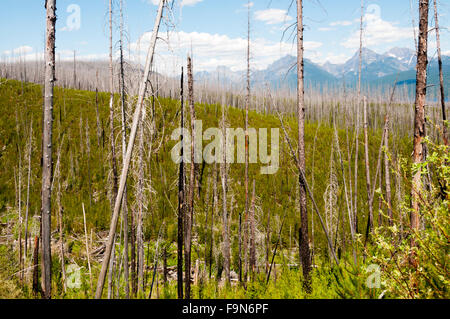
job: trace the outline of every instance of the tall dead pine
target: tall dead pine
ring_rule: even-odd
[[[304,134],[305,126],[305,114],[304,91],[304,62],[303,58],[304,54],[303,39],[303,33],[304,29],[303,22],[303,0],[297,0],[297,71],[298,119],[298,154],[299,166],[304,172],[306,167]],[[301,229],[300,256],[303,270],[304,286],[307,292],[311,291],[311,279],[310,275],[311,267],[311,257],[309,244],[308,227],[308,220],[306,196],[306,186],[301,176],[299,176],[300,196],[300,205]]]
[[[440,97],[441,97],[440,101],[442,110],[443,128],[443,138],[445,145],[448,145],[448,135],[446,122],[447,118],[446,116],[445,99],[444,79],[442,58],[440,40],[440,32],[438,15],[437,0],[434,0],[434,9],[435,23],[436,41],[438,57],[439,74],[440,86]]]
[[[364,111],[363,109],[364,123],[364,138],[365,164],[366,178],[366,182],[368,201],[369,211],[368,224],[367,231],[370,232],[370,229],[373,229],[373,202],[371,182],[370,171],[370,165],[368,133],[368,116],[367,103],[367,99],[368,98],[364,97],[363,105]]]
[[[248,122],[249,111],[250,95],[250,10],[251,6],[249,0],[247,5],[248,13],[248,19],[247,56],[247,63],[246,86],[245,111],[245,182],[244,180],[245,188],[245,220],[247,221],[248,216],[249,212],[249,187],[248,183],[249,181],[249,171],[248,173],[249,165],[249,145]],[[242,257],[240,254],[239,259],[239,276],[241,282],[242,280]],[[241,253],[241,249],[239,249],[239,253]],[[241,245],[241,240],[239,242]],[[246,249],[243,250],[246,251]]]
[[[388,115],[389,110],[387,108],[385,119],[385,126],[384,131],[385,129],[384,140],[384,153],[385,175],[385,184],[386,196],[387,210],[388,220],[389,226],[393,226],[393,213],[392,209],[391,190],[390,164],[389,161],[389,113]]]
[[[354,169],[355,173],[354,178],[354,194],[353,206],[354,210],[353,215],[353,228],[355,231],[355,233],[358,233],[358,207],[357,203],[358,197],[358,170],[359,152],[360,118],[361,92],[362,65],[363,61],[363,32],[364,10],[364,0],[361,0],[361,6],[360,29],[360,36],[359,59],[358,84],[358,91],[356,105],[357,110],[356,115],[356,127],[355,160]],[[351,193],[351,186],[350,188],[350,195]],[[351,179],[351,177],[348,178]]]
[[[194,97],[193,74],[193,69],[191,56],[187,58],[188,67],[188,102],[190,110],[191,124],[191,132],[192,136],[191,141],[191,160],[189,182],[189,187],[188,210],[185,215],[185,244],[184,248],[185,254],[185,299],[191,299],[191,250],[192,222],[194,210],[195,176],[195,150],[194,146],[195,136],[195,112]]]
[[[419,35],[417,57],[416,86],[415,109],[414,132],[414,141],[413,162],[419,165],[424,159],[424,147],[423,143],[426,135],[425,120],[425,109],[427,84],[428,46],[428,24],[429,0],[419,0]],[[413,175],[412,188],[412,209],[410,217],[412,231],[419,231],[420,192],[422,187],[422,173],[420,169]],[[416,246],[415,238],[411,236],[411,246]],[[415,266],[415,259],[412,255],[411,262]]]
[[[53,117],[53,96],[55,77],[55,42],[56,4],[56,0],[46,0],[46,6],[47,12],[46,16],[47,26],[46,35],[45,70],[44,97],[43,128],[43,143],[42,188],[41,192],[42,196],[42,216],[41,220],[42,224],[42,260],[43,270],[42,268],[43,294],[44,298],[51,299],[51,196],[52,174],[53,165],[52,164],[52,139]]]
[[[223,194],[222,199],[223,203],[222,208],[223,235],[223,259],[224,257],[223,267],[225,272],[226,282],[230,284],[230,245],[228,219],[228,206],[227,202],[228,182],[228,176],[226,156],[227,135],[226,134],[226,124],[225,103],[222,103],[222,120],[221,122],[223,138],[222,151],[222,157],[223,155],[222,163],[220,167],[221,174],[222,188]]]
[[[184,71],[182,66],[181,73],[180,98],[181,102],[180,109],[181,116],[180,125],[182,130],[181,141],[181,160],[179,169],[178,192],[178,230],[177,253],[177,283],[178,299],[183,299],[183,227],[185,207],[184,203],[185,203],[184,187],[185,183],[184,166]]]
[[[123,9],[123,0],[121,0],[120,3],[120,71],[120,86],[121,104],[122,126],[122,152],[123,160],[126,156],[126,113],[125,90],[124,56],[123,52],[124,48],[124,42],[123,38],[124,32]],[[124,266],[125,296],[129,299],[129,266],[128,243],[129,233],[128,220],[127,189],[127,185],[125,185],[122,208],[122,214],[124,238],[123,260]],[[97,118],[98,116],[98,110],[97,112]]]
[[[255,239],[256,234],[256,230],[255,209],[256,202],[255,185],[256,181],[254,179],[253,181],[253,186],[252,201],[251,205],[249,222],[250,222],[249,226],[250,230],[249,251],[250,255],[249,260],[249,267],[250,271],[251,279],[254,280],[254,276],[256,269],[256,237]]]
[[[115,146],[114,127],[114,85],[113,62],[113,25],[112,17],[113,13],[112,0],[109,0],[109,59],[110,93],[110,100],[109,104],[110,110],[110,136],[111,158],[112,177],[113,181],[112,189],[111,204],[110,202],[112,212],[114,207],[114,202],[117,196],[118,184],[117,163]],[[108,290],[108,299],[112,298],[113,271],[115,262],[115,251],[112,251],[113,256],[111,259],[109,267]]]

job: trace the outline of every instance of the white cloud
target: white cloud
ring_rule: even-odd
[[[251,2],[244,4],[243,7],[248,8],[250,8],[254,6],[254,3],[252,2]]]
[[[202,2],[204,0],[182,0],[181,2],[181,6],[193,6],[198,3]],[[160,1],[161,0],[149,0],[151,3],[155,5],[159,5]]]
[[[43,51],[35,51],[32,47],[28,46],[23,46],[10,51],[10,50],[2,52],[2,59],[6,61],[12,62],[29,61],[43,61],[45,56]],[[86,54],[82,55],[77,53],[76,57],[77,61],[82,61],[105,60],[109,58],[109,54]],[[73,50],[61,50],[57,49],[55,53],[55,57],[56,61],[73,61]]]
[[[14,60],[19,59],[17,60],[23,59],[27,60],[27,56],[28,57],[32,54],[33,50],[34,49],[30,46],[24,45],[11,50],[7,50],[2,52],[2,56],[8,58],[14,58]]]
[[[348,26],[352,25],[352,22],[350,21],[338,21],[330,23],[330,26]]]
[[[393,23],[382,19],[379,13],[365,13],[364,20],[365,26],[363,32],[363,36],[364,46],[370,46],[397,42],[401,40],[413,38],[413,31],[411,27],[400,27]],[[342,43],[342,46],[353,49],[359,47],[360,31],[356,31]]]
[[[320,31],[325,32],[334,30],[334,28],[326,27],[322,27],[317,29]]]
[[[328,62],[332,64],[342,64],[348,61],[348,60],[352,57],[345,54],[334,54],[330,53],[321,61],[324,63]]]
[[[286,10],[278,9],[268,9],[266,10],[260,10],[255,12],[255,19],[259,21],[265,22],[265,23],[270,25],[275,24],[284,23],[293,19],[293,18],[288,15]]]
[[[157,45],[156,57],[155,65],[158,65],[158,71],[162,71],[168,74],[179,71],[179,68],[185,59],[188,52],[193,48],[194,62],[196,71],[214,71],[219,66],[224,66],[228,67],[234,71],[245,70],[246,66],[246,60],[247,38],[232,38],[226,35],[194,32],[188,33],[181,31],[180,32],[169,32],[169,40],[167,40],[167,33],[161,35],[165,41],[159,41]],[[296,55],[296,46],[291,43],[285,42],[275,42],[260,38],[251,40],[252,69],[263,69],[276,60],[289,54]],[[141,36],[140,41],[132,43],[130,47],[135,60],[143,64],[151,35],[149,32]],[[315,54],[314,50],[322,46],[322,42],[309,41],[304,42],[306,56]],[[166,40],[171,45],[167,46]],[[140,58],[137,56],[140,51]]]
[[[33,48],[29,46],[25,45],[20,47],[19,47],[13,50],[13,54],[16,55],[24,55],[33,52]]]
[[[204,1],[202,0],[182,0],[181,5],[182,6],[193,6],[198,3]]]

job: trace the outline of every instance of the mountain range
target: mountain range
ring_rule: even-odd
[[[397,78],[399,85],[413,86],[415,82],[415,75],[416,56],[415,51],[407,48],[396,48],[391,49],[383,54],[379,54],[367,48],[362,49],[362,83],[366,86],[392,86]],[[305,79],[305,85],[314,87],[335,86],[340,86],[345,82],[347,86],[355,86],[358,80],[359,58],[359,50],[349,60],[342,64],[335,64],[327,63],[320,65],[308,59],[304,59]],[[288,87],[294,89],[297,83],[296,68],[296,57],[288,55],[271,64],[265,69],[252,72],[251,79],[252,85],[262,87],[269,85],[273,88]],[[240,84],[245,82],[245,71],[234,72],[225,66],[219,66],[215,72],[200,72],[196,74],[196,79],[217,82],[218,77],[221,83],[232,84]],[[429,84],[432,88],[439,83],[437,57],[429,60]],[[450,56],[443,56],[446,97],[448,94],[450,83]]]

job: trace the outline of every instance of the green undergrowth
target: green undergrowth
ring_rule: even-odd
[[[200,189],[196,195],[193,234],[192,260],[211,265],[213,279],[209,280],[209,268],[193,289],[194,298],[373,298],[398,296],[393,289],[369,289],[366,284],[367,276],[366,269],[370,261],[359,254],[358,266],[352,266],[350,230],[346,224],[344,243],[346,248],[340,246],[341,267],[332,266],[324,234],[310,204],[308,208],[314,225],[310,232],[314,234],[314,269],[312,275],[312,294],[306,294],[302,287],[301,271],[290,266],[299,262],[298,253],[288,249],[296,247],[300,220],[298,208],[298,175],[288,146],[280,129],[280,169],[274,175],[260,175],[261,164],[249,164],[250,185],[255,181],[255,206],[259,238],[258,263],[263,265],[266,259],[265,242],[268,233],[270,259],[277,241],[279,229],[285,215],[285,225],[281,233],[278,253],[274,263],[278,266],[276,282],[272,277],[267,286],[263,272],[244,287],[240,285],[227,286],[215,279],[223,276],[221,248],[222,236],[221,202],[222,196],[220,179],[218,183],[218,203],[213,207],[212,202],[214,165],[200,164]],[[91,257],[91,277],[87,264],[82,204],[85,206],[87,235],[91,251],[97,249],[109,228],[111,209],[110,202],[112,181],[109,132],[109,93],[98,93],[99,127],[97,121],[95,92],[81,91],[56,87],[55,92],[53,135],[54,168],[60,153],[60,174],[54,181],[52,209],[52,227],[56,232],[58,225],[57,213],[61,207],[64,228],[64,238],[68,251],[64,264],[75,265],[80,273],[80,286],[65,292],[61,282],[61,263],[56,248],[53,260],[54,297],[59,298],[92,298],[100,268],[99,260]],[[14,240],[18,238],[18,201],[19,175],[22,205],[21,217],[25,216],[29,131],[32,124],[31,172],[29,206],[29,231],[31,236],[37,235],[39,228],[37,220],[40,210],[42,110],[42,86],[10,80],[0,80],[0,215],[4,223],[12,223]],[[145,291],[140,297],[149,297],[156,246],[159,237],[159,253],[165,244],[168,254],[167,267],[176,266],[176,248],[177,222],[176,218],[178,165],[173,162],[170,155],[171,150],[178,141],[171,141],[171,132],[180,125],[180,101],[160,97],[156,100],[148,99],[146,105],[144,156],[145,191],[144,233],[146,266]],[[324,194],[329,184],[330,160],[334,162],[338,184],[336,210],[345,218],[347,211],[342,171],[336,149],[332,152],[334,128],[324,123],[306,123],[305,132],[306,160],[306,175],[320,212],[324,211]],[[231,242],[231,270],[237,272],[239,214],[244,211],[244,164],[230,165],[228,195]],[[358,200],[358,226],[360,234],[364,232],[368,217],[364,165],[363,139],[361,134],[359,151]],[[220,126],[222,110],[220,105],[196,104],[196,116],[203,121],[203,129]],[[343,170],[348,184],[348,154],[352,155],[349,163],[354,163],[354,148],[347,149],[347,140],[353,145],[353,132],[338,128]],[[249,126],[256,128],[268,128],[270,142],[270,128],[280,128],[279,118],[271,114],[261,114],[251,111],[249,115]],[[376,165],[382,134],[381,130],[370,130],[369,145],[371,176],[375,176]],[[128,180],[128,212],[137,212],[136,198],[137,164],[133,159]],[[175,282],[162,283],[160,271],[152,292],[152,298],[176,298]],[[392,161],[399,157],[404,158],[404,166],[409,165],[410,142],[403,136],[393,136],[390,144],[397,151]],[[120,103],[117,95],[115,101],[114,135],[119,168],[122,160]],[[240,109],[226,108],[227,127],[235,128],[244,127],[244,112]],[[394,218],[398,221],[409,186],[405,183],[398,197],[397,188],[393,187]],[[295,150],[297,125],[295,115],[285,115],[284,122]],[[214,240],[212,258],[209,253],[211,234],[210,227],[212,213],[214,216]],[[15,284],[5,279],[0,282],[11,286],[10,297],[15,298]],[[32,297],[29,279],[27,287],[22,290],[26,297]],[[375,204],[383,200],[381,193],[376,192]],[[134,106],[130,106],[127,125],[131,126],[130,119]],[[61,206],[56,201],[56,192],[60,189]],[[359,237],[358,246],[361,252],[365,241]],[[119,255],[123,248],[119,243],[116,248]],[[405,171],[404,178],[408,179],[412,172]],[[123,297],[123,282],[118,296]],[[59,240],[59,234],[55,232],[53,239]],[[124,225],[120,219],[118,230]],[[15,249],[13,259],[18,260]],[[188,115],[185,123],[191,123]],[[17,271],[18,265],[12,265]]]

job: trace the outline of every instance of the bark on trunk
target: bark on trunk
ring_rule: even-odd
[[[184,107],[184,71],[182,66],[181,73],[181,83],[180,90],[181,108],[180,112],[181,114],[181,118],[180,125],[182,130],[181,143],[181,160],[179,169],[178,192],[178,230],[177,253],[177,283],[178,299],[183,299],[183,227],[185,211],[185,206],[184,183],[185,179],[184,170]]]
[[[440,84],[440,93],[441,101],[440,99],[441,104],[443,124],[443,138],[445,145],[448,145],[448,135],[446,122],[447,118],[446,116],[445,99],[444,82],[443,67],[441,50],[440,39],[440,34],[438,14],[437,5],[437,0],[434,0],[435,27],[436,37],[437,50],[438,56],[439,74]]]
[[[369,233],[371,228],[373,230],[373,200],[371,192],[372,192],[371,184],[370,169],[370,164],[368,138],[368,124],[367,103],[367,99],[368,98],[364,97],[364,136],[365,142],[364,146],[365,152],[365,161],[366,179],[366,183],[368,200],[369,212],[368,226],[367,228]],[[366,236],[367,238],[367,233]]]
[[[251,207],[250,212],[250,247],[249,251],[250,251],[249,265],[251,276],[252,281],[254,280],[254,276],[256,269],[256,252],[255,235],[256,229],[255,222],[256,224],[255,217],[255,195],[256,197],[255,190],[255,180],[253,180],[253,190]]]
[[[123,0],[121,0],[120,3],[120,83],[121,93],[122,137],[122,155],[124,160],[126,156],[126,113],[125,90],[125,83],[123,47],[124,42],[123,39],[124,26],[123,15]],[[125,295],[127,299],[130,297],[129,290],[129,267],[128,244],[129,235],[128,218],[127,195],[127,184],[125,184],[122,207],[124,234],[123,250],[124,266]]]
[[[298,157],[300,167],[304,172],[306,167],[305,154],[304,129],[305,123],[304,87],[304,66],[303,55],[304,51],[303,44],[303,0],[297,0],[297,48],[298,52],[297,59],[298,85],[297,89],[298,99]],[[310,276],[311,266],[311,259],[309,243],[308,228],[308,220],[306,196],[306,187],[303,179],[299,175],[300,197],[300,208],[302,236],[302,240],[300,244],[300,255],[303,272],[304,286],[307,292],[311,292],[311,280]]]
[[[249,178],[248,174],[249,164],[249,146],[248,123],[248,118],[250,98],[250,10],[251,6],[249,1],[248,3],[248,27],[247,50],[247,63],[246,86],[245,114],[245,219],[247,220],[249,212],[249,191],[248,186]],[[242,264],[240,263],[239,267],[240,267],[239,271],[242,278]],[[241,261],[241,255],[240,258]]]
[[[389,226],[393,226],[393,216],[391,196],[391,184],[390,175],[389,152],[389,114],[386,114],[385,125],[385,131],[384,142],[385,150],[384,154],[385,174],[385,182],[386,196],[387,208],[388,222]],[[389,112],[389,110],[386,111]]]
[[[419,36],[417,62],[416,85],[415,111],[414,130],[414,140],[413,163],[418,164],[424,160],[424,148],[423,141],[426,135],[425,128],[425,112],[427,76],[427,71],[428,59],[427,55],[428,51],[428,24],[429,0],[420,0],[419,5],[419,16],[420,20],[419,27]],[[419,219],[420,201],[419,196],[422,186],[422,175],[421,170],[418,170],[413,177],[412,190],[412,209],[410,218],[411,220],[411,227],[413,231],[419,231]],[[416,246],[416,242],[412,236],[411,241],[411,246]],[[415,265],[415,258],[412,258],[412,264]]]
[[[362,66],[363,58],[363,28],[364,6],[364,2],[365,1],[361,0],[361,7],[360,30],[360,37],[359,60],[358,87],[358,92],[356,106],[357,110],[356,115],[356,127],[355,160],[354,168],[355,172],[354,187],[354,191],[353,210],[354,208],[353,219],[354,224],[353,226],[355,233],[358,233],[358,170],[359,153],[359,149],[360,111],[361,89]],[[351,195],[351,189],[350,192]]]
[[[112,189],[111,204],[110,202],[112,212],[114,210],[115,202],[117,196],[118,186],[118,182],[117,165],[115,145],[114,128],[114,86],[113,63],[113,52],[112,54],[113,46],[113,36],[112,17],[113,11],[112,4],[112,0],[109,0],[109,46],[109,58],[110,92],[110,100],[109,104],[110,112],[110,136],[111,158],[112,177],[113,181]],[[113,274],[116,256],[115,251],[113,251],[112,256],[109,267],[108,288],[108,299],[111,299],[112,297]],[[114,246],[115,238],[115,234],[113,237],[113,248]]]
[[[45,79],[44,90],[45,97],[44,101],[43,136],[43,155],[42,178],[42,261],[43,267],[42,272],[42,276],[44,292],[44,298],[48,299],[51,298],[51,195],[52,173],[53,166],[52,159],[52,137],[53,115],[53,94],[55,78],[55,42],[56,4],[56,0],[47,0],[46,4],[47,14],[46,51]]]
[[[230,284],[230,245],[228,225],[228,213],[227,200],[228,182],[226,156],[226,147],[227,139],[226,134],[225,109],[225,105],[222,105],[222,123],[223,145],[223,163],[221,166],[221,174],[222,188],[223,192],[222,199],[223,204],[222,207],[223,237],[223,252],[224,262],[223,267],[225,271],[226,282]]]
[[[191,299],[191,246],[192,226],[192,222],[194,210],[195,176],[195,150],[194,146],[195,136],[195,111],[194,98],[193,75],[192,57],[188,57],[188,102],[190,110],[191,122],[191,162],[190,169],[189,188],[188,211],[185,217],[185,248],[184,246],[185,254],[185,299]]]

